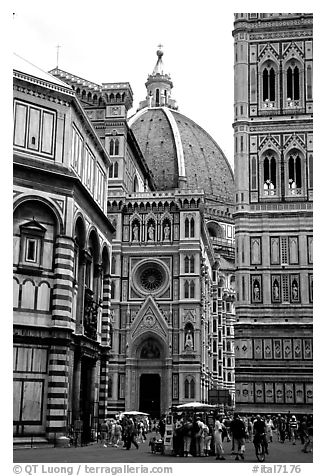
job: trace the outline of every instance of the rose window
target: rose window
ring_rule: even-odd
[[[143,260],[137,264],[133,270],[131,278],[131,283],[134,290],[139,294],[144,296],[150,294],[155,295],[160,295],[168,289],[170,279],[169,278],[169,270],[165,263],[156,259],[152,259],[148,260]]]
[[[158,289],[162,284],[164,279],[163,274],[160,269],[152,267],[146,269],[141,273],[140,278],[140,282],[143,288],[144,288],[149,291],[154,291]]]

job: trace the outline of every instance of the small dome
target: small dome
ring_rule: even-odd
[[[147,107],[140,110],[130,118],[129,123],[149,167],[153,174],[157,188],[161,190],[167,190],[179,188],[183,185],[184,188],[196,190],[203,189],[207,197],[213,197],[224,202],[233,203],[234,199],[234,179],[231,167],[222,151],[210,135],[195,122],[175,110],[164,107]]]

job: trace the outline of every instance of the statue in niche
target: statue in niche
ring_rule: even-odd
[[[298,287],[296,281],[293,281],[292,286],[292,298],[294,301],[298,300]]]
[[[258,281],[255,281],[254,284],[253,294],[254,298],[255,301],[259,301],[260,299],[260,289]]]
[[[186,330],[185,341],[185,349],[193,349],[194,347],[193,338],[193,334],[190,328],[188,328],[187,332]]]
[[[164,241],[169,241],[170,239],[170,228],[167,222],[164,227]]]
[[[154,241],[154,228],[152,224],[151,222],[148,228],[148,240],[150,241]]]
[[[133,227],[133,241],[138,241],[139,239],[139,229],[137,223],[135,223]]]
[[[273,288],[273,299],[275,300],[279,300],[279,286],[277,281],[274,281]]]

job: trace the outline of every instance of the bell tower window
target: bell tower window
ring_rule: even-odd
[[[263,72],[263,101],[275,101],[275,72],[273,68],[265,68]]]
[[[300,98],[299,85],[299,70],[298,66],[289,66],[287,70],[287,98],[290,100],[299,100]]]
[[[264,158],[263,165],[263,178],[264,182],[263,187],[264,191],[264,195],[267,195],[272,196],[276,194],[276,160],[274,156],[267,156]]]

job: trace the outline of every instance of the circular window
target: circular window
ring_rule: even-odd
[[[139,293],[144,294],[156,294],[161,293],[165,291],[168,285],[168,269],[165,264],[159,261],[152,260],[150,262],[146,261],[140,262],[134,269],[132,282],[133,286]]]
[[[141,272],[140,278],[140,282],[143,288],[144,288],[149,291],[153,291],[157,289],[162,285],[164,278],[162,273],[160,269],[156,267],[149,267]]]

